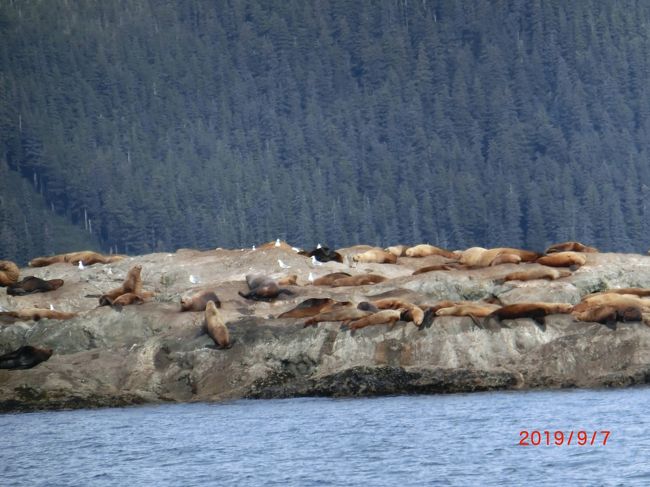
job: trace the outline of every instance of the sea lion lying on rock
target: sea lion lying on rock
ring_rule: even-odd
[[[43,348],[27,345],[28,346],[23,346],[16,350],[0,356],[0,369],[8,369],[12,370],[19,369],[27,369],[32,368],[51,357],[53,350],[49,348]]]
[[[211,291],[201,291],[201,292],[190,297],[182,297],[180,301],[181,307],[181,312],[185,312],[189,311],[194,312],[205,311],[207,303],[210,301],[214,302],[217,308],[221,308],[221,303],[215,292]]]
[[[386,309],[347,323],[345,326],[352,331],[354,331],[368,326],[384,324],[388,324],[392,327],[396,321],[399,321],[401,316],[401,311],[399,310]]]
[[[345,272],[335,272],[319,277],[313,281],[313,285],[318,286],[331,286],[333,282],[341,278],[348,277],[352,275]]]
[[[279,315],[277,318],[301,318],[313,316],[322,312],[330,310],[338,302],[330,298],[310,298],[299,303],[296,307]]]
[[[272,278],[261,275],[247,275],[246,280],[249,288],[249,292],[245,294],[240,291],[238,294],[246,299],[261,301],[271,301],[277,298],[281,294],[293,295],[293,292],[284,288],[280,288],[276,281]]]
[[[587,246],[579,242],[573,241],[569,241],[556,244],[550,246],[545,250],[545,254],[568,251],[588,253],[597,253],[600,251],[593,247]]]
[[[405,256],[418,258],[423,257],[434,255],[445,257],[449,259],[457,260],[460,256],[450,251],[443,249],[427,244],[420,244],[409,248],[405,252]]]
[[[5,287],[17,282],[19,278],[20,272],[19,268],[14,262],[6,260],[0,260],[0,287]]]
[[[28,265],[31,267],[42,267],[57,263],[66,263],[77,264],[81,261],[83,265],[91,265],[97,263],[105,264],[122,260],[126,257],[122,255],[106,255],[91,251],[79,251],[63,254],[59,254],[46,257],[40,257],[30,260]]]
[[[353,262],[358,263],[387,263],[394,264],[397,262],[397,258],[395,255],[380,248],[374,248],[369,250],[352,256],[351,258]]]
[[[353,276],[340,278],[333,281],[330,287],[360,286],[372,284],[375,284],[386,281],[388,279],[386,277],[375,274],[363,274]]]
[[[70,319],[78,315],[77,313],[67,312],[41,308],[25,308],[16,310],[0,312],[0,321],[6,322],[25,321],[37,321],[43,318],[61,320]]]
[[[564,252],[558,252],[538,258],[536,262],[543,265],[554,267],[568,267],[573,270],[585,265],[587,258],[583,253],[568,251]]]
[[[60,279],[44,280],[33,276],[29,276],[7,287],[7,294],[14,296],[19,296],[42,292],[48,292],[57,289],[63,285],[64,281]]]

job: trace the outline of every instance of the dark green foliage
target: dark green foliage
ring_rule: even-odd
[[[88,248],[139,253],[186,247],[244,247],[280,237],[307,248],[320,241],[334,247],[362,243],[381,245],[427,241],[444,247],[521,246],[540,250],[550,243],[573,238],[609,251],[646,251],[650,230],[645,223],[650,213],[650,42],[647,37],[650,2],[567,2],[517,0],[509,2],[413,1],[270,2],[265,0],[149,2],[139,0],[33,1],[6,0],[0,3],[0,257],[24,261],[37,254]]]

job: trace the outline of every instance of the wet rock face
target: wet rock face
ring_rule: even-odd
[[[381,297],[398,297],[419,304],[432,304],[441,299],[479,299],[496,296],[505,304],[532,301],[577,303],[587,293],[618,287],[650,287],[650,257],[627,254],[589,254],[587,264],[568,277],[555,281],[499,282],[504,275],[524,267],[512,264],[468,271],[438,271],[412,276],[413,270],[443,261],[438,255],[420,259],[400,257],[397,264],[355,264],[328,262],[315,269],[307,258],[290,251],[275,248],[263,250],[180,251],[174,254],[150,254],[110,264],[95,264],[83,270],[68,264],[21,270],[21,278],[32,274],[43,279],[64,279],[65,285],[52,292],[12,297],[0,290],[0,306],[9,309],[53,306],[56,310],[80,312],[77,317],[62,321],[47,319],[0,324],[0,355],[27,345],[54,348],[52,358],[29,370],[0,370],[0,411],[113,406],[169,401],[207,401],[240,398],[265,398],[307,396],[356,396],[477,391],[512,388],[626,386],[650,381],[650,329],[641,323],[619,323],[614,326],[575,322],[570,315],[551,315],[542,326],[529,319],[507,320],[494,329],[478,329],[469,317],[438,317],[429,328],[418,329],[411,323],[371,326],[352,333],[331,322],[304,329],[303,320],[275,318],[309,297],[359,301]],[[222,302],[221,313],[229,329],[232,348],[219,351],[203,329],[203,312],[180,312],[180,298],[205,290],[214,290]],[[126,306],[120,311],[98,305],[98,295],[121,284],[129,269],[140,263],[144,288],[155,292],[155,298],[141,305]],[[294,293],[269,303],[248,301],[237,294],[246,290],[245,275],[257,273],[278,277],[296,273],[299,285],[287,287]],[[389,279],[379,284],[344,288],[308,286],[309,272],[317,277],[337,271],[380,274]],[[278,259],[292,268],[280,270]],[[343,256],[359,250],[341,250]]]

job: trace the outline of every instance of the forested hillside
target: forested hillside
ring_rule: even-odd
[[[300,246],[428,242],[450,248],[505,245],[540,249],[550,242],[578,239],[606,250],[645,252],[649,248],[650,138],[650,2],[472,1],[246,0],[221,1],[67,0],[4,0],[0,10],[0,258],[23,259],[64,245],[136,253],[187,247],[243,247],[280,237]]]

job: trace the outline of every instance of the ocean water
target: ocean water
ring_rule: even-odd
[[[650,485],[650,387],[612,390],[570,390],[531,392],[505,392],[350,399],[307,398],[303,399],[240,401],[222,404],[189,404],[0,415],[0,486],[240,486],[244,485],[287,486],[401,486],[439,485],[443,486],[560,485]],[[527,439],[540,445],[520,446],[523,431],[541,431]],[[575,432],[570,446],[566,444],[571,431]],[[603,431],[610,431],[605,445]],[[577,444],[586,437],[584,447]]]

